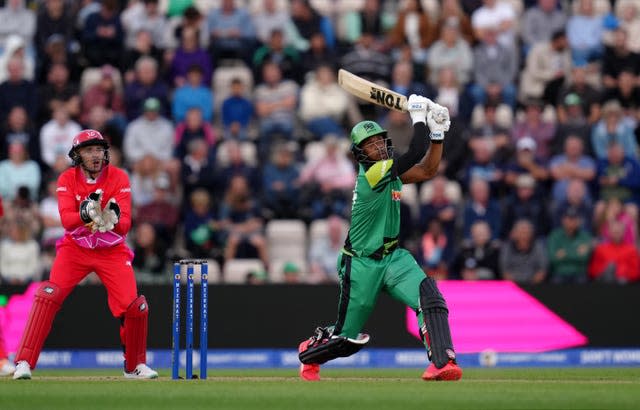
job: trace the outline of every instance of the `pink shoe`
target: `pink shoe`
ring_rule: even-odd
[[[320,381],[320,364],[302,364],[301,362],[299,374],[301,379],[308,381]],[[304,351],[312,340],[308,339],[300,343],[298,350],[300,352]]]
[[[462,378],[462,370],[454,361],[450,360],[446,365],[439,369],[435,367],[433,363],[430,364],[422,375],[422,379],[426,381],[456,381]]]

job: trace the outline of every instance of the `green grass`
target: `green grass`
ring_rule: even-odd
[[[223,370],[209,369],[209,380],[171,381],[166,369],[159,380],[143,381],[124,380],[116,370],[82,371],[35,371],[33,381],[14,381],[9,378],[0,378],[0,409],[148,409],[158,410],[171,409],[295,409],[362,410],[381,409],[422,410],[491,409],[640,409],[640,368],[610,369],[467,369],[461,382],[424,382],[420,379],[421,369],[399,370],[375,369],[359,370],[325,369],[322,373],[323,381],[315,384],[298,380],[295,370]]]

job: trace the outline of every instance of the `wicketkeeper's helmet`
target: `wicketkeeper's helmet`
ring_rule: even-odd
[[[356,160],[361,163],[366,164],[373,163],[364,153],[360,145],[366,140],[371,137],[380,135],[384,137],[389,158],[393,157],[393,145],[391,140],[387,135],[387,131],[384,129],[375,121],[366,120],[360,122],[353,127],[350,135],[352,142],[351,150]]]
[[[81,163],[81,159],[78,153],[79,148],[87,146],[98,145],[104,147],[105,151],[109,149],[109,143],[104,138],[99,131],[91,129],[86,129],[77,134],[73,139],[72,146],[68,154],[73,162],[73,166],[79,165]],[[109,161],[108,150],[105,153],[105,162]]]

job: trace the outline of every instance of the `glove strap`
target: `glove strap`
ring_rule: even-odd
[[[432,143],[443,143],[444,137],[444,132],[442,131],[431,131],[430,134],[430,139]]]

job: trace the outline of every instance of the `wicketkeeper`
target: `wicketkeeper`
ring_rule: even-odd
[[[351,356],[367,344],[370,336],[360,333],[373,308],[381,290],[414,309],[418,317],[423,341],[431,362],[422,375],[423,380],[459,380],[462,376],[462,369],[457,365],[449,327],[447,305],[434,280],[426,275],[407,250],[398,247],[398,241],[402,184],[425,181],[436,175],[442,152],[444,136],[450,125],[448,110],[422,96],[411,95],[408,100],[408,108],[413,124],[414,133],[408,151],[399,157],[394,158],[392,142],[386,131],[373,121],[362,121],[351,130],[352,151],[359,164],[359,172],[353,195],[351,225],[338,264],[340,283],[340,295],[337,320],[334,326],[316,329],[315,335],[299,344],[300,375],[303,380],[319,380],[320,365],[335,358]],[[427,124],[430,131],[427,138]]]
[[[134,272],[132,268],[132,253],[125,243],[126,236],[131,226],[131,189],[127,174],[122,170],[109,164],[109,144],[97,130],[84,130],[74,137],[69,155],[73,161],[73,166],[61,174],[57,182],[60,216],[66,232],[63,238],[57,243],[56,256],[50,274],[50,280],[42,283],[36,293],[28,321],[15,358],[16,366],[13,379],[30,379],[55,316],[65,299],[80,281],[91,272],[95,272],[106,287],[109,307],[113,315],[121,320],[120,335],[124,351],[124,374],[125,378],[148,379],[157,378],[159,374],[146,365],[146,349],[148,314],[149,308],[144,296],[138,296]]]

